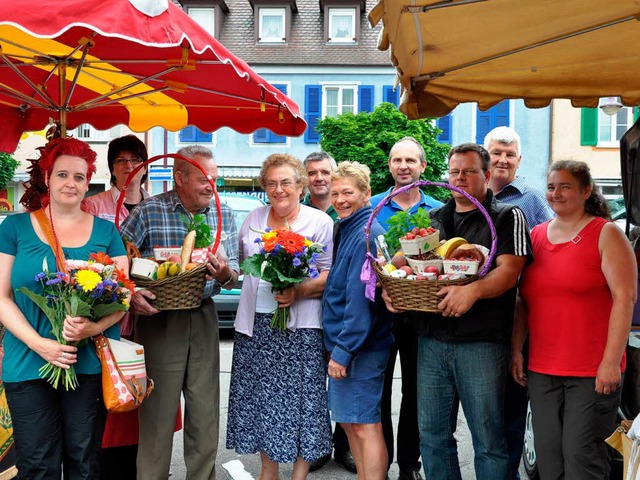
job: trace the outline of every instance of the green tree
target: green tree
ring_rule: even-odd
[[[9,153],[0,152],[0,191],[3,191],[7,187],[8,183],[12,181],[16,170],[19,164],[19,162],[13,158]]]
[[[371,186],[373,194],[383,192],[394,185],[394,181],[389,172],[387,162],[390,148],[404,136],[413,136],[424,146],[427,162],[427,167],[421,178],[425,180],[440,181],[447,167],[446,156],[450,148],[448,144],[438,144],[437,137],[442,131],[435,126],[433,119],[409,120],[391,103],[382,103],[371,112],[364,112],[357,114],[346,113],[335,117],[328,117],[318,121],[316,130],[322,135],[320,146],[338,161],[351,160],[366,164],[371,170]],[[449,189],[428,187],[428,193],[442,200],[449,197]]]

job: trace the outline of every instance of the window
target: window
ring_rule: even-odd
[[[187,11],[188,15],[196,21],[202,28],[208,32],[211,36],[216,37],[216,22],[215,8],[205,8],[196,7],[192,8],[188,8]]]
[[[305,119],[308,125],[304,138],[305,143],[319,143],[320,137],[315,128],[319,119],[329,116],[335,116],[346,113],[372,112],[374,104],[374,85],[358,85],[354,83],[347,84],[305,85]]]
[[[633,116],[633,109],[629,107],[623,107],[614,115],[608,115],[603,112],[602,109],[598,109],[598,146],[604,146],[619,147],[619,141],[623,134],[632,126],[634,121]]]
[[[352,43],[356,41],[356,8],[340,8],[328,7],[328,14],[328,36],[327,41],[330,43]]]
[[[356,103],[356,86],[325,86],[323,89],[323,96],[324,100],[323,105],[323,118],[327,116],[334,117],[343,113],[356,113],[355,109]]]
[[[178,132],[178,142],[181,143],[197,144],[208,143],[214,143],[213,133],[206,133],[201,131],[193,126],[189,126],[184,128]]]
[[[360,24],[361,12],[365,11],[366,7],[366,0],[320,0],[320,6],[324,19],[324,33],[325,43],[332,45],[341,45],[354,44],[358,41],[360,33]]]
[[[623,107],[614,116],[607,116],[600,108],[581,108],[581,136],[580,145],[585,146],[612,147],[619,148],[619,141],[621,137],[633,124],[638,117],[638,107]]]
[[[448,115],[438,118],[436,122],[436,125],[442,132],[438,135],[437,140],[440,143],[452,144],[452,118],[450,113]],[[484,142],[484,136],[483,139]]]
[[[67,133],[72,136],[78,139],[89,142],[107,142],[114,138],[121,136],[121,127],[114,127],[108,130],[98,130],[87,124],[83,124]]]
[[[258,41],[266,43],[286,42],[286,27],[285,29],[286,12],[286,8],[271,8],[261,7],[259,8],[258,21]]]
[[[255,131],[252,137],[252,142],[254,145],[261,144],[259,145],[270,144],[276,144],[278,145],[287,144],[287,137],[285,136],[277,135],[265,128]],[[286,95],[287,95],[288,86],[285,84],[275,84],[274,82],[273,86],[279,90]]]
[[[383,86],[383,97],[382,101],[385,102],[391,103],[397,107],[399,104],[399,93],[400,87],[395,88],[391,85]]]

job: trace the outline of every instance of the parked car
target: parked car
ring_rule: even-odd
[[[233,328],[239,301],[242,285],[242,280],[243,276],[241,275],[238,280],[236,287],[230,290],[223,290],[213,298],[218,316],[219,324],[219,328],[224,329],[229,329]],[[266,204],[261,199],[245,194],[219,193],[220,201],[231,207],[235,214],[236,220],[236,227],[238,231],[250,211]]]

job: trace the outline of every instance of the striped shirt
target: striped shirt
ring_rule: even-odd
[[[547,202],[545,194],[541,190],[528,186],[523,177],[517,177],[514,181],[509,184],[504,186],[499,192],[495,193],[495,198],[499,201],[517,206],[522,210],[527,221],[528,227],[530,229],[553,218],[555,215]]]
[[[192,219],[193,215],[188,212],[182,203],[179,196],[175,190],[170,191],[148,198],[139,204],[122,223],[121,232],[122,237],[134,243],[140,251],[143,257],[153,257],[153,247],[181,247],[188,230],[184,218]],[[226,240],[222,243],[229,258],[228,265],[232,269],[239,273],[238,252],[238,238],[234,214],[229,206],[223,203],[221,207],[222,215],[222,230],[226,235]],[[206,215],[208,224],[211,228],[214,236],[217,226],[217,214],[214,200],[210,206],[198,212]],[[208,281],[204,291],[203,299],[217,294],[220,290],[220,286],[216,280]]]

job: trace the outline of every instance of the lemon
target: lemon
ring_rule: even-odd
[[[168,276],[174,276],[180,273],[181,268],[179,263],[171,263],[171,264],[167,271]]]
[[[395,270],[397,270],[397,269],[394,265],[390,264],[387,264],[383,266],[383,269],[390,273]]]
[[[164,262],[158,267],[157,274],[157,278],[158,280],[162,280],[166,278],[168,274],[168,269],[171,265],[171,263],[169,262]]]

